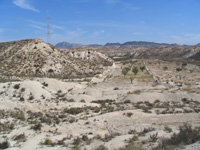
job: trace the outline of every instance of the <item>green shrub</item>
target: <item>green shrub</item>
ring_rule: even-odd
[[[5,149],[9,148],[10,145],[8,141],[2,141],[4,142],[0,143],[0,149]]]
[[[163,68],[164,71],[168,70],[168,68],[169,67],[165,66]]]
[[[181,68],[176,68],[176,72],[177,70],[178,72],[182,70]]]
[[[123,67],[122,73],[124,76],[125,77],[130,70],[130,68],[129,67],[125,67],[124,69]]]
[[[76,115],[83,112],[84,110],[84,108],[65,108],[64,111],[66,113],[73,114],[71,115]]]
[[[145,68],[145,66],[141,66],[140,69],[142,71],[142,73]]]
[[[19,89],[20,88],[20,84],[16,84],[12,87],[15,89]]]
[[[135,66],[132,70],[132,72],[136,75],[138,72],[138,68],[136,67]]]

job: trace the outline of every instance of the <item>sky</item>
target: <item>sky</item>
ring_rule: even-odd
[[[87,44],[104,44],[108,42],[116,42],[123,43],[129,41],[143,41],[163,43],[172,43],[192,45],[195,44],[200,43],[200,0],[0,0],[0,42],[37,38],[42,39],[47,43],[47,14],[50,18],[49,22],[50,24],[50,43],[54,44],[65,41],[72,43]]]

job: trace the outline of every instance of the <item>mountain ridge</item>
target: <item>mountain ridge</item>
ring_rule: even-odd
[[[62,49],[69,49],[74,48],[78,48],[82,46],[81,44],[72,43],[66,42],[60,42],[56,44],[55,47]]]
[[[55,45],[55,47],[59,48],[64,49],[79,48],[83,46],[87,46],[95,48],[102,47],[110,47],[114,46],[123,47],[129,46],[130,47],[154,47],[171,46],[181,46],[175,43],[174,44],[162,43],[151,42],[143,41],[126,41],[128,42],[121,43],[117,42],[115,43],[109,42],[103,45],[99,44],[87,44],[89,45],[80,44],[65,42],[60,42]],[[189,46],[187,45],[182,45],[185,46]]]

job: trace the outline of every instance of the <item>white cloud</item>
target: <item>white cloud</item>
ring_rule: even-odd
[[[94,37],[98,37],[99,36],[105,32],[104,30],[98,30],[100,31],[95,31],[93,34]]]
[[[42,30],[47,30],[41,26],[33,24],[30,24],[31,27]]]
[[[31,5],[26,1],[28,0],[14,0],[13,3],[17,6],[24,9],[30,10],[35,12],[39,12],[39,10],[35,8],[33,8],[35,7]]]
[[[56,25],[50,25],[50,27],[57,29],[64,30],[64,27]]]
[[[16,32],[17,31],[13,29],[3,28],[0,27],[0,33],[2,33],[8,31]]]
[[[66,34],[66,36],[70,38],[71,39],[79,38],[80,37],[87,33],[87,31],[79,30],[70,30],[72,31],[67,31]]]
[[[47,24],[47,23],[38,22],[31,20],[26,20],[31,23],[31,26],[35,28],[42,29],[46,28]],[[66,29],[62,26],[59,26],[54,24],[50,24],[50,29],[56,29],[63,30]]]

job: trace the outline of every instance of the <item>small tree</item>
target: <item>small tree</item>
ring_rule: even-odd
[[[168,68],[169,67],[165,66],[163,68],[164,71],[168,70]]]
[[[176,72],[177,70],[178,72],[182,70],[181,68],[176,68]]]
[[[187,63],[185,62],[183,63],[182,64],[182,69],[186,67],[187,65]]]
[[[130,70],[131,69],[127,67],[122,70],[122,74],[124,75],[124,79],[125,77]]]
[[[132,70],[132,72],[136,75],[138,72],[138,68],[136,67],[135,66]]]
[[[132,82],[134,78],[132,77],[130,77],[131,85],[132,83]]]
[[[142,73],[145,68],[145,66],[141,66],[140,69],[142,71]]]

